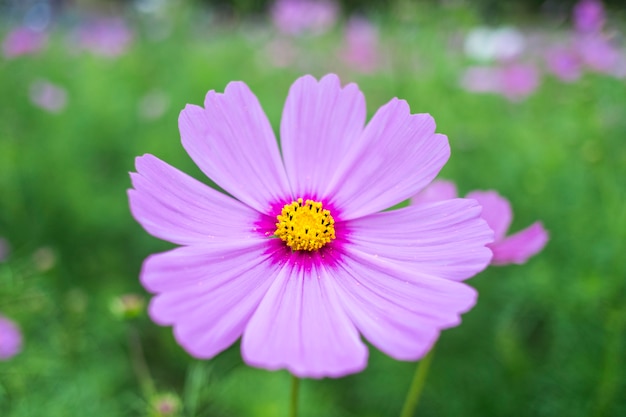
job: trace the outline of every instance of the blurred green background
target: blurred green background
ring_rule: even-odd
[[[222,91],[230,80],[244,80],[258,96],[276,132],[289,85],[301,74],[339,73],[343,83],[357,82],[366,96],[369,115],[394,96],[406,99],[414,112],[430,112],[451,142],[452,156],[440,177],[455,180],[462,194],[475,189],[494,189],[511,200],[515,215],[512,232],[541,219],[552,237],[544,251],[522,266],[492,267],[469,281],[481,294],[475,308],[463,316],[463,324],[442,333],[416,416],[626,416],[626,263],[626,85],[624,78],[590,71],[567,83],[544,71],[533,94],[511,100],[497,94],[476,94],[460,88],[459,77],[473,61],[463,53],[463,39],[470,29],[485,22],[484,6],[460,1],[432,2],[397,1],[370,8],[358,8],[377,29],[380,54],[374,70],[346,64],[339,49],[353,4],[348,1],[337,21],[322,35],[281,36],[261,8],[244,1],[231,3],[227,12],[198,3],[164,2],[77,2],[62,9],[51,3],[45,48],[35,53],[0,60],[0,235],[11,249],[0,266],[0,312],[18,323],[24,335],[24,349],[18,356],[0,363],[0,416],[287,416],[290,378],[286,372],[268,372],[243,365],[237,344],[211,361],[195,361],[174,342],[170,328],[157,327],[143,313],[131,320],[120,319],[112,305],[125,293],[148,298],[137,278],[144,257],[173,246],[150,236],[130,216],[126,194],[135,157],[148,152],[206,182],[180,145],[177,116],[186,103],[201,104],[208,89]],[[301,416],[398,416],[416,364],[393,361],[372,348],[369,366],[363,373],[336,380],[304,380],[302,386]],[[72,44],[73,29],[94,15],[122,16],[132,35],[119,55],[103,56]],[[531,49],[570,35],[569,2],[553,13],[499,14],[495,23],[517,25],[527,38],[527,60],[537,60]],[[4,1],[0,35],[5,36],[29,12]],[[41,105],[36,93],[50,84],[63,91],[54,106]],[[617,7],[610,12],[609,32],[624,28],[623,11]],[[158,401],[172,402],[174,413],[155,408]],[[148,368],[152,383],[140,380]]]

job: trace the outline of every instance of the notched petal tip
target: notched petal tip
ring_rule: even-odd
[[[223,94],[216,93],[219,95],[223,95],[242,94],[246,94],[253,95],[252,91],[246,83],[242,81],[230,81],[226,86]]]
[[[161,160],[160,159],[153,155],[148,153],[135,157],[135,167],[138,173],[145,168],[148,164],[153,163],[154,163]]]
[[[326,75],[322,77],[319,81],[320,86],[323,88],[341,89],[341,82],[339,78],[336,74],[326,74]]]
[[[295,86],[307,83],[313,83],[317,84],[318,80],[313,76],[309,74],[306,74],[298,78],[293,82],[291,87],[293,88]]]
[[[340,82],[340,79],[338,75],[334,73],[327,73],[319,80],[322,81],[327,80],[331,80],[334,82]]]

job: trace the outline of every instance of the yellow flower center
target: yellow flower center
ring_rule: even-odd
[[[284,206],[280,214],[277,218],[275,235],[285,242],[293,250],[302,250],[313,251],[321,248],[331,241],[335,239],[334,219],[331,215],[329,210],[323,208],[321,203],[311,200],[307,200],[303,203],[303,198],[296,199],[298,200]]]

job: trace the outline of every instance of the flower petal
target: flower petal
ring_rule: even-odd
[[[260,214],[242,203],[203,184],[150,154],[136,158],[137,173],[130,173],[134,189],[128,191],[131,211],[136,220],[153,236],[178,244],[185,245],[197,243],[205,243],[211,240],[244,239],[255,235],[254,224],[260,219]]]
[[[331,73],[317,82],[313,77],[308,75],[300,78],[292,85],[284,107],[281,125],[281,143],[286,169],[295,197],[319,197],[319,193],[329,182],[350,145],[356,141],[363,130],[366,113],[364,96],[355,84],[350,84],[342,88],[338,77]]]
[[[8,360],[22,351],[23,340],[21,331],[17,324],[11,320],[1,315],[0,316],[0,361]]]
[[[509,227],[512,220],[512,212],[510,204],[507,200],[494,191],[474,191],[467,194],[465,198],[474,199],[483,207],[481,216],[494,231],[494,241],[497,242],[503,239]]]
[[[436,180],[411,199],[411,204],[424,204],[457,198],[458,196],[457,187],[453,182],[444,180]]]
[[[257,99],[243,82],[230,82],[222,95],[212,90],[206,95],[205,108],[188,104],[179,116],[179,124],[183,146],[201,170],[218,185],[236,198],[263,213],[272,214],[271,203],[282,201],[291,194],[290,190],[273,131]]]
[[[174,334],[179,344],[195,357],[202,358],[210,358],[224,350],[240,337],[250,317],[277,274],[277,266],[268,260],[272,255],[267,246],[267,242],[259,241],[209,247],[183,247],[149,257],[144,264],[141,275],[144,286],[151,291],[162,292],[152,299],[149,309],[150,316],[157,323],[163,325],[174,324]]]
[[[336,277],[332,276],[320,265],[309,265],[289,263],[284,267],[254,314],[245,330],[242,340],[242,355],[248,364],[272,370],[281,368],[285,368],[298,377],[318,378],[325,377],[339,377],[360,371],[366,367],[368,353],[355,328],[341,306],[341,302],[331,284]]]
[[[537,222],[527,228],[498,242],[496,242],[490,246],[494,254],[492,264],[497,265],[502,265],[514,263],[519,264],[525,263],[528,259],[541,251],[547,243],[549,237],[541,222]]]
[[[383,212],[346,222],[346,248],[354,248],[361,252],[400,264],[419,278],[425,276],[437,277],[457,281],[468,279],[484,269],[489,264],[492,254],[486,245],[493,241],[493,232],[480,216],[481,208],[474,200],[462,199],[456,199],[427,204],[411,206],[401,209]]]
[[[399,203],[415,195],[434,179],[449,157],[450,151],[446,136],[435,133],[435,122],[429,114],[411,114],[408,104],[403,100],[393,99],[378,110],[366,127],[359,140],[355,142],[342,162],[324,195],[329,196],[332,206],[342,208],[341,219],[346,220],[356,218],[377,212]]]
[[[409,272],[400,268],[392,261],[353,250],[349,250],[339,261],[333,283],[345,309],[355,325],[365,338],[383,352],[398,360],[417,360],[427,353],[435,342],[442,329],[458,325],[460,321],[460,313],[467,311],[475,304],[476,292],[470,287],[462,283],[443,279],[411,276]]]

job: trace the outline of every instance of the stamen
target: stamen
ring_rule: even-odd
[[[285,242],[292,250],[303,250],[312,251],[320,249],[335,238],[334,218],[330,215],[330,211],[322,208],[322,203],[311,200],[304,202],[302,198],[298,198],[297,200],[284,206],[280,214],[277,218],[275,235]],[[309,209],[297,211],[300,206]]]

